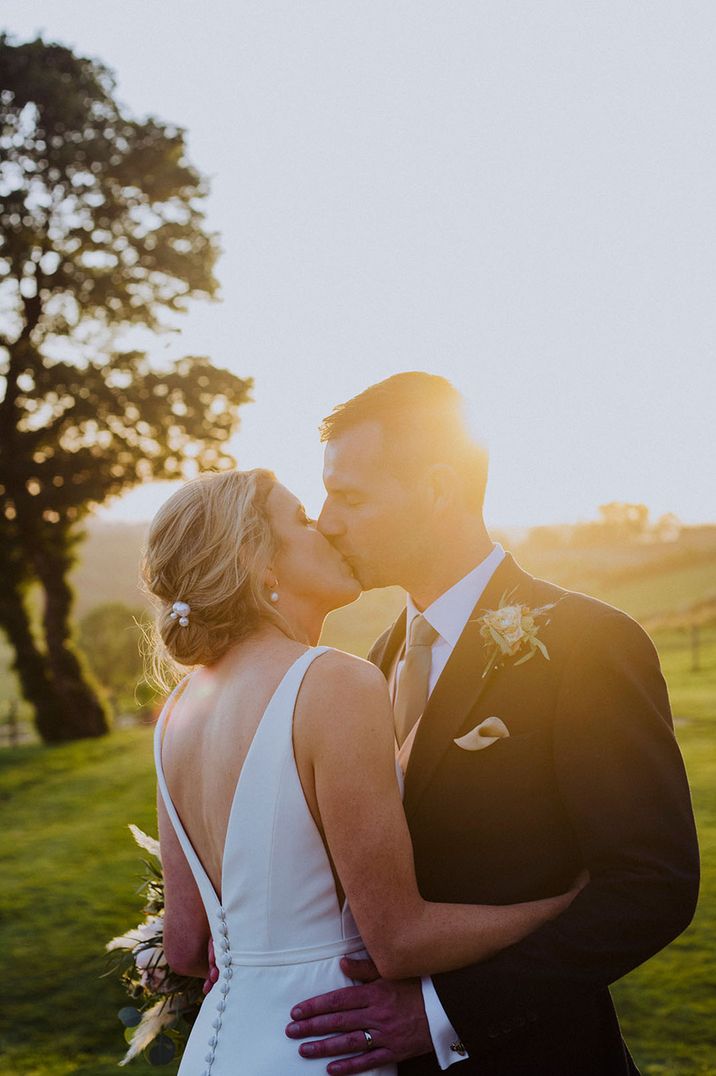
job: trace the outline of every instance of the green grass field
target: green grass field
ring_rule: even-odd
[[[139,728],[115,733],[101,741],[88,741],[51,749],[33,745],[0,752],[0,854],[6,867],[0,896],[0,945],[4,1001],[0,1007],[0,1073],[4,1076],[106,1076],[115,1071],[124,1046],[116,1012],[123,1003],[122,991],[112,978],[102,978],[104,941],[137,920],[141,859],[125,825],[131,821],[154,833],[154,789],[150,729]],[[716,642],[712,633],[703,650],[701,672],[691,672],[683,638],[675,633],[659,639],[681,743],[691,779],[705,865],[701,907],[693,926],[671,947],[617,985],[614,991],[627,1039],[644,1074],[668,1076],[716,1073],[716,854],[716,753],[714,749],[714,702],[716,698]],[[138,1061],[128,1071],[147,1074],[152,1068]]]

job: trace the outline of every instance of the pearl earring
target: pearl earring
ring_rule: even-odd
[[[274,581],[273,588],[269,596],[271,603],[276,604],[279,600],[279,595],[278,590],[279,582],[276,576],[274,574]]]

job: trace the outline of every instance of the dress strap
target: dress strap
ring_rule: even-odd
[[[207,911],[217,912],[221,907],[221,903],[207,874],[186,832],[170,795],[164,774],[161,755],[164,728],[171,704],[178,692],[187,682],[193,673],[189,673],[174,689],[166,701],[156,725],[154,736],[154,755],[158,786],[166,809],[175,832],[198,886]]]

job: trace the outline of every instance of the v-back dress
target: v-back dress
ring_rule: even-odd
[[[341,955],[366,951],[347,903],[340,908],[327,852],[303,793],[293,751],[293,715],[300,686],[309,666],[328,647],[311,647],[290,666],[265,709],[242,767],[231,806],[222,859],[222,894],[220,900],[184,828],[169,793],[161,762],[162,731],[172,700],[184,681],[168,697],[156,726],[154,744],[156,769],[160,793],[200,892],[212,934],[220,976],[203,1003],[181,1061],[179,1076],[308,1076],[326,1072],[327,1059],[303,1059],[298,1052],[299,1041],[288,1039],[284,1031],[292,1006],[303,999],[352,984],[338,966]],[[371,1076],[397,1076],[395,1065],[371,1068]]]

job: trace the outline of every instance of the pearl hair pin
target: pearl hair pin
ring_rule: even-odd
[[[177,620],[178,618],[180,627],[186,627],[190,623],[188,618],[191,611],[191,608],[189,604],[183,601],[175,601],[172,606],[172,610],[169,615],[171,619]]]

